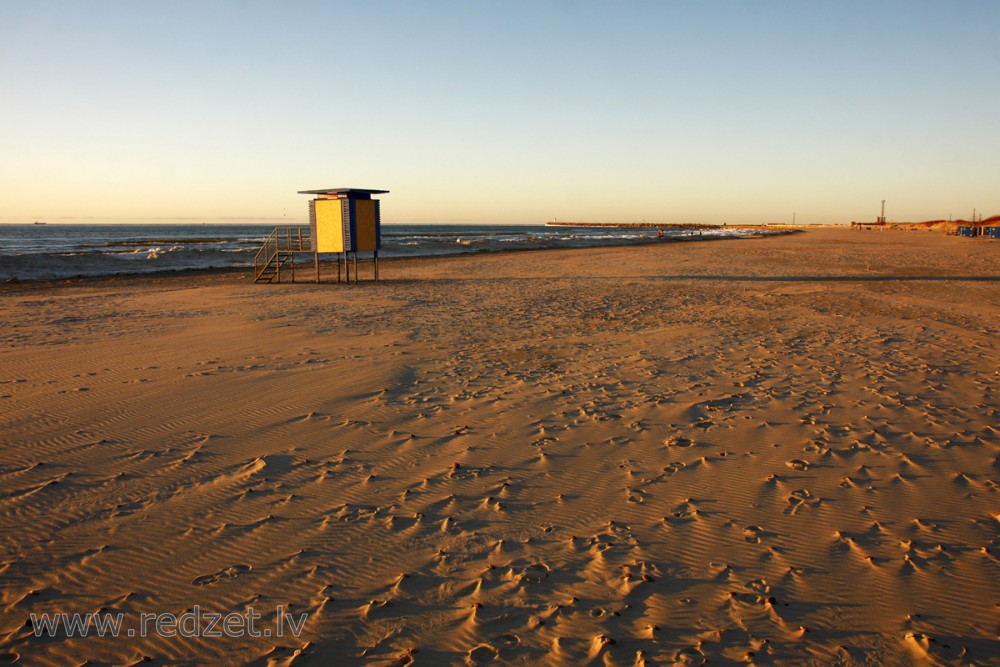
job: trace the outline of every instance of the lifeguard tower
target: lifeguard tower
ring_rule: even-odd
[[[348,260],[353,259],[355,283],[358,279],[357,256],[359,252],[373,252],[374,280],[378,281],[378,251],[381,246],[381,229],[380,202],[371,195],[389,193],[385,190],[348,188],[331,188],[298,192],[315,196],[309,203],[309,227],[277,227],[264,243],[255,260],[255,282],[281,282],[281,273],[286,264],[294,283],[295,254],[312,252],[314,260],[316,283],[320,282],[319,253],[333,253],[337,254],[337,274],[339,283],[343,274],[350,283],[352,269]],[[344,265],[342,273],[341,258]]]

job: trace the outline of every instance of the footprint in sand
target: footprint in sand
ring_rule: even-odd
[[[480,645],[469,651],[466,662],[473,665],[491,663],[498,660],[499,653],[496,648],[488,645]]]
[[[228,579],[232,579],[248,573],[253,569],[248,565],[234,565],[220,570],[212,574],[199,576],[192,581],[192,585],[203,586],[210,585]]]
[[[671,514],[663,517],[663,522],[680,523],[685,523],[699,519],[699,511],[696,507],[689,503],[683,503],[676,508]]]
[[[634,489],[627,487],[625,488],[626,500],[630,503],[645,503],[646,492],[640,489]]]
[[[820,498],[815,496],[807,489],[800,489],[792,492],[786,499],[788,506],[785,510],[785,514],[796,514],[803,506],[816,506],[822,502]]]

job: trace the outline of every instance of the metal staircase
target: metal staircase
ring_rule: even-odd
[[[281,282],[283,269],[289,274],[291,282],[295,282],[295,253],[313,253],[309,227],[304,227],[286,226],[288,227],[276,227],[265,240],[255,256],[254,263],[254,283],[265,282]]]

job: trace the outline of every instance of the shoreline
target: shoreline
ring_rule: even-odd
[[[796,233],[803,230],[780,230],[773,234],[741,238],[721,237],[695,237],[651,238],[647,240],[633,240],[626,243],[576,247],[516,248],[445,254],[435,254],[401,257],[379,257],[380,266],[402,262],[441,259],[456,257],[476,257],[514,253],[529,253],[555,251],[590,250],[598,251],[615,248],[639,247],[660,244],[739,240]],[[170,276],[184,277],[219,274],[245,274],[252,277],[253,271],[251,266],[173,269],[166,269],[159,271],[121,272],[113,274],[83,275],[62,278],[12,279],[0,281],[0,292],[9,287],[38,284],[42,285],[71,284],[95,280],[127,280],[144,278],[160,279]],[[337,264],[334,260],[320,259],[321,269],[326,274]],[[372,257],[358,257],[359,265],[370,266]],[[310,255],[308,260],[302,260],[301,264],[309,267],[303,271],[312,270],[312,260]]]
[[[405,275],[392,277],[394,267],[448,265],[453,262],[463,263],[492,258],[550,253],[554,255],[580,253],[583,257],[618,251],[628,253],[629,249],[665,247],[679,243],[687,244],[732,242],[743,243],[758,240],[776,239],[789,234],[831,232],[838,234],[842,232],[854,235],[847,227],[829,228],[814,227],[787,231],[781,234],[740,238],[681,238],[615,245],[571,248],[534,248],[454,254],[385,258],[379,260],[381,279],[376,284],[370,279],[372,257],[358,258],[363,277],[357,285],[388,284],[409,279]],[[243,285],[266,287],[266,283],[254,284],[252,267],[219,267],[215,268],[199,268],[48,279],[12,280],[0,282],[0,294],[52,289],[95,288],[128,285],[183,286],[220,284]],[[989,282],[1000,281],[1000,274],[980,275],[957,274],[931,275],[914,277],[896,274],[872,275],[870,270],[862,274],[832,278],[841,282],[883,280],[940,280],[962,282]],[[336,285],[336,261],[321,260],[321,285]],[[281,282],[281,286],[302,285],[317,285],[312,278]],[[301,275],[312,276],[313,263],[311,259],[302,261]],[[803,276],[789,276],[768,278],[776,282],[801,280]],[[722,276],[719,280],[739,280],[740,276]],[[961,239],[959,244],[969,244],[971,240]],[[354,286],[355,282],[345,283],[341,286]],[[270,285],[278,288],[278,282]]]
[[[689,225],[670,225],[666,227],[688,231],[682,236],[667,236],[659,239],[655,235],[609,240],[587,239],[587,233],[582,231],[579,239],[569,240],[570,245],[559,245],[567,239],[556,241],[541,239],[540,247],[534,245],[503,248],[480,247],[481,239],[474,239],[471,248],[454,252],[454,245],[430,249],[423,255],[382,256],[383,262],[393,262],[404,259],[461,256],[483,256],[498,253],[536,251],[556,249],[633,247],[679,242],[711,241],[735,238],[745,239],[754,237],[734,234],[737,230],[773,236],[806,232],[831,231],[855,231],[854,225],[743,225],[723,226]],[[128,279],[142,275],[162,277],[173,275],[197,275],[203,272],[237,272],[249,270],[249,266],[232,266],[218,265],[214,268],[197,267],[185,268],[170,268],[171,260],[152,259],[141,261],[130,267],[107,267],[99,271],[97,265],[85,263],[81,269],[84,273],[73,273],[73,269],[59,268],[55,276],[20,278],[9,277],[0,282],[0,287],[38,283],[70,283],[75,281],[95,279]],[[611,228],[641,228],[647,231],[661,226],[636,223],[556,223],[568,229],[574,228],[596,230]],[[110,243],[111,246],[153,246],[172,241],[161,239],[128,241],[124,238]],[[36,268],[22,268],[15,272],[10,266],[7,273],[39,273],[39,267],[46,266],[47,253],[39,253]],[[196,247],[226,240],[222,238],[208,238],[192,237],[186,244]],[[21,264],[32,258],[30,254],[10,256]],[[906,229],[895,225],[886,227],[881,231],[901,231]],[[720,238],[714,233],[729,229],[730,233]],[[107,254],[98,252],[93,255],[100,261]],[[694,230],[706,232],[706,236],[696,236]],[[390,243],[387,250],[392,255],[395,247]],[[151,270],[142,270],[141,267],[155,267]],[[540,240],[528,237],[529,241],[536,242]],[[304,255],[301,264],[307,263]],[[464,230],[471,235],[474,230]],[[919,230],[933,231],[923,227]]]

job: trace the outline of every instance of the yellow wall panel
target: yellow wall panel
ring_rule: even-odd
[[[341,201],[333,199],[319,199],[314,201],[316,229],[317,251],[323,253],[345,251]]]

